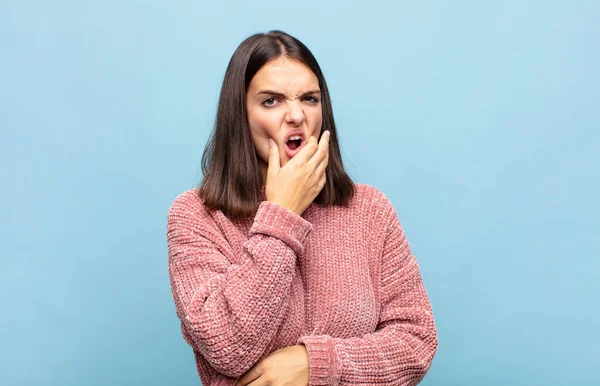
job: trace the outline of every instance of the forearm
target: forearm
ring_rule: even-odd
[[[170,270],[172,287],[178,314],[191,341],[216,370],[230,376],[238,376],[252,366],[263,354],[273,339],[289,306],[289,291],[295,276],[296,255],[302,251],[304,241],[310,229],[310,224],[300,217],[270,202],[261,206],[250,232],[250,237],[239,251],[237,256],[229,257],[236,264],[223,264],[224,256],[215,252],[215,244],[207,240],[209,236],[204,237],[202,242],[187,229],[180,229],[173,225],[172,241],[170,249]],[[193,245],[181,237],[189,237],[195,240]],[[176,216],[171,221],[178,221]]]
[[[354,385],[358,384],[381,385],[415,385],[423,378],[430,367],[438,346],[438,338],[431,305],[423,284],[416,259],[411,254],[402,270],[396,270],[396,276],[390,278],[395,280],[386,280],[382,291],[386,294],[384,303],[381,310],[379,323],[375,331],[364,336],[345,339],[333,338],[327,335],[307,336],[300,337],[297,342],[306,346],[309,358],[311,385]]]

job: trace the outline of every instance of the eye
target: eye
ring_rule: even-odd
[[[313,104],[314,104],[318,103],[319,99],[313,96],[306,96],[304,99],[308,101]]]
[[[262,105],[266,107],[270,107],[275,105],[276,99],[272,97],[265,99],[262,103]]]

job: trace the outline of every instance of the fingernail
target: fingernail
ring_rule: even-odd
[[[270,138],[269,141],[269,147],[272,147],[275,143],[275,141],[274,140]]]

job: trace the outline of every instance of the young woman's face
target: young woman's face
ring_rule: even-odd
[[[273,139],[278,147],[281,166],[285,165],[307,142],[310,135],[319,138],[322,122],[321,96],[318,79],[306,65],[298,61],[281,56],[264,64],[251,80],[246,97],[246,104],[249,124],[253,141],[258,155],[264,182],[268,165],[269,151],[269,138]],[[303,138],[299,148],[295,148],[293,141],[287,142],[291,134],[298,134]]]

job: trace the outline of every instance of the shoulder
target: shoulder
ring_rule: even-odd
[[[373,186],[367,184],[359,183],[355,183],[356,192],[355,199],[365,204],[368,204],[371,210],[382,211],[388,211],[393,210],[393,206],[390,200],[383,191]]]
[[[192,188],[194,189],[189,189],[177,195],[172,202],[169,209],[169,214],[176,212],[182,209],[200,208],[204,206],[202,200],[198,194],[199,190],[196,188]]]
[[[359,183],[355,183],[356,192],[353,201],[353,207],[360,212],[360,218],[365,222],[370,233],[378,233],[385,234],[396,216],[394,207],[391,201],[383,191],[371,185]],[[380,230],[381,232],[375,231]]]
[[[197,224],[205,223],[210,221],[211,215],[210,211],[204,204],[202,199],[199,195],[199,188],[193,188],[178,194],[172,202],[168,211],[168,218],[169,228],[191,222]]]

